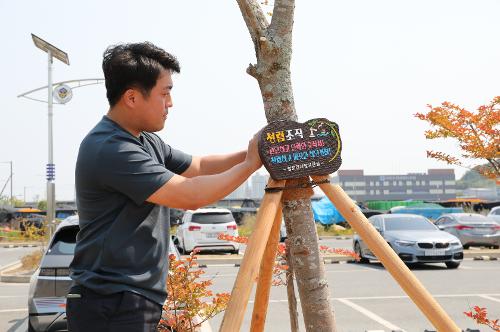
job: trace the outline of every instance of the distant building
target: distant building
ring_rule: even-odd
[[[249,180],[250,184],[250,189],[249,198],[257,199],[261,199],[264,195],[266,186],[269,178],[269,174],[265,174],[255,173],[255,174],[251,176]]]
[[[250,190],[248,181],[245,181],[244,183],[240,185],[237,189],[227,196],[226,195],[226,199],[237,199],[248,198],[249,192]]]
[[[350,197],[357,201],[386,200],[446,200],[456,198],[456,187],[454,169],[429,169],[427,173],[412,173],[404,175],[364,175],[364,170],[338,170],[338,175],[334,177],[333,182],[339,184]]]
[[[255,173],[246,181],[239,187],[233,192],[225,198],[226,200],[241,199],[255,199],[259,200],[263,197],[269,176],[268,174]]]

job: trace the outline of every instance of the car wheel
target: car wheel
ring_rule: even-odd
[[[359,261],[357,261],[355,262],[362,263],[369,263],[369,260],[367,258],[363,257],[359,242],[356,242],[354,248],[355,253],[360,257]]]
[[[455,269],[459,267],[460,263],[461,262],[445,262],[446,265],[448,269]]]
[[[469,249],[470,245],[463,245],[463,249]]]
[[[495,249],[499,249],[499,246],[498,245],[494,245],[490,248]]]
[[[229,253],[234,254],[238,255],[239,253],[239,249],[236,249],[234,250],[229,251],[231,252]]]

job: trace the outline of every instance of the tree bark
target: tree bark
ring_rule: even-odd
[[[269,24],[258,2],[254,0],[236,0],[246,23],[255,47],[257,63],[248,66],[247,73],[256,78],[260,87],[266,118],[268,122],[287,119],[297,121],[291,80],[290,63],[292,52],[292,36],[295,0],[275,0],[272,19]],[[311,208],[310,193],[297,191],[289,195],[284,201],[283,212],[289,239],[292,262],[296,278],[306,330],[311,331],[326,331],[330,332],[336,330],[334,316],[329,299],[330,295],[328,284],[325,277],[324,266],[320,259],[317,233]]]

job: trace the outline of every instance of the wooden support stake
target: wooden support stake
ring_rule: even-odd
[[[439,332],[460,332],[461,330],[451,319],[439,304],[425,288],[387,243],[374,227],[369,222],[360,210],[343,190],[340,186],[327,183],[318,185],[351,226],[360,236],[370,249],[382,263],[387,270]],[[312,176],[313,180],[317,182],[329,178],[322,176]]]
[[[260,332],[264,331],[265,322],[267,313],[270,292],[278,244],[279,244],[280,228],[282,221],[282,216],[281,205],[276,214],[260,266],[260,270],[258,279],[254,304],[250,332]]]
[[[279,191],[265,194],[258,212],[255,228],[250,237],[231,295],[219,332],[236,332],[240,330],[247,304],[254,281],[257,275],[261,260],[268,240],[272,225],[279,207],[282,195],[282,191]],[[277,181],[270,179],[268,183],[268,187],[283,187],[285,184],[285,180]]]

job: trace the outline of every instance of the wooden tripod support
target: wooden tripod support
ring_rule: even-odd
[[[258,213],[255,229],[250,237],[232,292],[231,297],[220,328],[220,332],[235,332],[240,330],[254,280],[259,274],[252,319],[251,332],[263,331],[268,304],[274,264],[281,220],[281,203],[282,191],[265,194]],[[324,183],[319,186],[351,226],[359,235],[388,271],[412,300],[438,331],[443,332],[457,332],[461,331],[439,304],[425,288],[366,218],[340,186]],[[268,187],[283,187],[286,180],[276,181],[271,179],[268,183]],[[311,176],[317,184],[328,178],[328,176]]]

